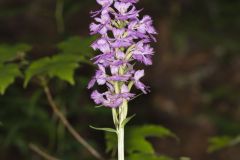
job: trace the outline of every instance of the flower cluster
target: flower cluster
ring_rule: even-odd
[[[101,53],[92,59],[98,67],[95,75],[89,83],[88,88],[92,88],[95,83],[106,86],[107,91],[103,93],[98,92],[97,90],[93,91],[91,97],[96,104],[108,107],[115,108],[119,107],[123,102],[125,100],[129,101],[136,95],[130,92],[133,85],[144,93],[148,93],[148,87],[143,84],[140,80],[144,75],[144,70],[135,70],[134,65],[137,61],[147,65],[152,65],[152,56],[154,52],[149,44],[151,41],[155,41],[154,35],[157,34],[152,24],[152,20],[150,16],[146,15],[141,19],[138,17],[141,10],[137,10],[134,4],[138,2],[138,0],[97,0],[97,3],[102,6],[100,10],[92,13],[92,17],[96,20],[90,26],[91,35],[96,34],[102,35],[92,44],[92,48],[101,52]]]

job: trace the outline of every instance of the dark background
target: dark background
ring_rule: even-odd
[[[142,13],[151,15],[154,20],[154,25],[158,32],[157,38],[158,42],[153,44],[156,52],[154,58],[154,65],[147,68],[144,82],[151,86],[151,94],[143,95],[130,103],[130,113],[136,113],[137,117],[130,124],[160,124],[169,128],[179,136],[181,143],[171,139],[154,139],[153,143],[158,153],[163,153],[172,157],[187,156],[195,160],[240,160],[240,147],[236,146],[212,153],[207,153],[208,139],[213,136],[220,135],[230,135],[234,136],[240,133],[240,52],[240,41],[239,37],[240,19],[240,1],[236,0],[141,0],[137,7],[145,9]],[[50,110],[41,89],[33,83],[26,89],[22,89],[22,81],[20,77],[7,91],[5,95],[0,97],[0,121],[5,124],[0,130],[0,160],[12,160],[39,159],[37,155],[28,149],[27,144],[33,142],[64,159],[81,159],[89,154],[74,141]],[[71,36],[88,37],[89,33],[88,27],[91,22],[89,11],[99,8],[94,0],[64,0],[63,16],[64,24],[57,24],[55,15],[57,2],[53,0],[0,0],[0,43],[12,44],[22,42],[30,44],[33,48],[27,57],[30,61],[41,57],[55,54],[57,50],[55,44]],[[109,109],[95,109],[93,103],[89,98],[90,92],[86,88],[87,82],[94,72],[94,68],[90,65],[83,65],[76,73],[75,78],[77,82],[74,87],[57,80],[52,80],[51,88],[57,101],[64,106],[62,110],[66,111],[66,115],[75,128],[101,151],[104,152],[105,145],[103,133],[89,129],[89,124],[100,125],[112,125],[111,113]]]

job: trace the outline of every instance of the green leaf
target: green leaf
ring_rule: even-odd
[[[116,133],[116,130],[111,128],[98,128],[91,126],[89,127],[96,130],[97,130],[109,132]]]
[[[128,160],[173,160],[172,158],[165,156],[157,156],[153,154],[149,154],[137,153],[133,153],[135,154],[131,154],[127,159]]]
[[[3,63],[7,61],[10,61],[16,58],[20,57],[24,57],[26,52],[30,50],[32,48],[29,45],[25,44],[9,45],[3,44],[1,45],[0,46],[0,63]]]
[[[94,107],[98,109],[99,108],[105,107],[103,105],[99,105]]]
[[[13,83],[16,77],[21,75],[21,73],[17,65],[13,64],[1,65],[0,63],[0,93],[3,94],[5,93],[5,91],[9,85]]]
[[[127,142],[126,140],[127,151],[130,155],[131,154],[135,152],[146,153],[150,154],[154,154],[155,152],[153,147],[151,143],[145,139],[146,138],[142,136],[138,136],[138,135],[134,137],[131,134],[131,138],[134,138],[132,139],[131,140],[129,136],[126,136]]]
[[[147,137],[155,137],[159,138],[172,137],[176,138],[175,134],[174,134],[168,129],[162,126],[158,125],[147,125],[143,126],[139,126],[131,128],[126,136],[127,141],[126,144],[128,147],[128,148],[127,152],[131,154],[132,153],[137,152],[149,154],[154,154],[154,149],[152,145],[149,141],[146,140]]]
[[[121,125],[124,127],[128,122],[136,116],[136,114],[135,114],[131,116],[126,118],[126,119],[123,120]]]
[[[56,55],[51,58],[49,57],[43,58],[33,62],[26,71],[26,73],[24,85],[26,87],[30,80],[35,76],[49,76],[50,78],[54,77],[58,77],[60,79],[68,82],[73,85],[75,83],[74,78],[74,73],[75,69],[79,67],[78,60],[79,62],[79,57],[74,55]]]
[[[96,38],[97,37],[92,36],[90,37],[85,38],[77,37],[72,37],[63,42],[62,41],[59,45],[58,43],[58,47],[61,51],[61,54],[74,54],[79,56],[83,58],[86,57],[90,57],[93,52],[93,49],[90,48],[91,44]]]
[[[141,137],[159,137],[157,138],[172,137],[177,138],[175,134],[173,133],[168,129],[160,125],[145,125],[143,126],[139,126],[130,128],[129,134],[133,136],[139,134],[137,135],[141,135]]]
[[[174,134],[168,129],[162,126],[156,125],[145,125],[143,126],[139,126],[127,128],[125,134],[126,148],[127,150],[125,151],[129,154],[132,154],[137,152],[140,153],[149,154],[151,155],[155,153],[154,149],[152,145],[149,141],[146,140],[147,137],[156,137],[161,138],[168,137],[172,137],[176,138],[175,134]],[[110,133],[106,133],[105,137],[106,141],[107,149],[108,153],[110,151],[116,152],[117,137],[114,135]]]
[[[209,140],[210,146],[209,144],[208,151],[209,152],[213,152],[219,150],[228,146],[231,140],[231,137],[225,136],[221,136],[223,137],[214,137]]]
[[[170,130],[162,126],[158,125],[146,125],[142,126],[139,126],[130,128],[127,132],[129,133],[126,136],[127,141],[126,142],[126,146],[128,146],[127,152],[130,154],[136,152],[144,153],[148,154],[152,154],[155,152],[153,147],[151,143],[145,139],[148,137],[155,137],[159,138],[170,137],[176,137]]]
[[[209,140],[209,144],[210,143],[208,148],[208,152],[214,152],[220,150],[224,148],[229,147],[236,145],[240,143],[240,136],[234,137],[224,136],[220,136],[222,137],[214,137]]]

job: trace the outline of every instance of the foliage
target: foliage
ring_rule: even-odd
[[[26,86],[34,77],[41,77],[50,80],[56,77],[73,85],[75,84],[74,75],[74,71],[82,65],[79,63],[85,63],[89,61],[88,55],[89,56],[94,53],[87,50],[89,43],[94,39],[73,37],[61,42],[58,46],[59,53],[52,56],[51,57],[47,56],[29,61],[26,58],[26,53],[31,54],[29,52],[31,47],[25,44],[9,45],[0,45],[0,90],[1,94],[5,94],[5,90],[12,84],[17,77],[24,79],[24,85]],[[57,140],[66,141],[65,129],[61,123],[56,123],[56,120],[50,118],[48,111],[44,110],[40,105],[42,105],[39,100],[42,99],[42,93],[37,90],[32,93],[29,101],[23,94],[18,93],[14,96],[9,95],[1,100],[1,110],[5,110],[0,114],[1,120],[1,132],[3,133],[0,137],[2,147],[17,147],[22,154],[28,154],[28,143],[32,141],[41,144],[42,146],[41,139],[47,139],[52,149]],[[61,151],[69,150],[73,151],[77,146],[72,139],[68,139],[69,143],[64,143],[64,148],[59,142],[58,150]],[[10,120],[6,117],[9,115],[16,117]],[[34,130],[31,135],[27,136],[26,135],[30,130]],[[14,115],[17,110],[20,110],[20,114]],[[75,154],[69,156],[63,156],[69,158]],[[7,98],[14,98],[14,101],[11,100]],[[1,137],[5,135],[5,138]],[[89,51],[89,53],[84,53]]]
[[[227,136],[217,136],[219,137],[214,137],[209,140],[209,144],[210,142],[208,149],[209,152],[213,152],[229,147],[234,146],[238,144],[240,144],[240,136],[233,137]]]
[[[20,59],[25,57],[25,55],[31,48],[30,46],[26,44],[22,44],[10,45],[3,44],[1,45],[0,46],[0,63],[5,63],[3,62],[11,61],[16,59]]]
[[[73,54],[82,58],[83,59],[88,58],[92,56],[93,51],[90,47],[91,43],[97,38],[93,36],[90,37],[82,38],[74,36],[69,38],[65,41],[62,42],[57,45],[58,49],[62,50],[61,51],[61,54],[67,54],[65,55]]]
[[[162,122],[175,124],[176,130],[180,130],[182,136],[195,135],[199,140],[204,129],[195,125],[196,120],[203,118],[211,132],[216,130],[222,135],[229,135],[213,137],[210,141],[209,151],[220,151],[209,157],[220,160],[226,156],[220,152],[230,147],[238,143],[238,138],[233,136],[240,134],[239,119],[239,36],[240,14],[238,14],[240,1],[215,0],[207,1],[191,1],[141,0],[139,6],[145,8],[155,19],[155,25],[159,30],[159,43],[156,47],[158,51],[155,57],[159,64],[153,67],[150,81],[155,88],[152,88],[154,96],[160,95],[160,99],[155,104],[156,97],[145,98],[135,101],[131,109],[136,109],[140,118],[137,123],[155,123]],[[95,136],[88,126],[81,124],[93,121],[99,124],[109,125],[109,119],[101,117],[109,117],[107,109],[95,111],[89,102],[85,87],[90,75],[88,66],[83,65],[93,52],[87,47],[89,38],[83,37],[79,38],[71,35],[88,35],[87,24],[89,20],[89,9],[94,10],[93,1],[85,0],[78,1],[72,0],[64,0],[63,15],[66,29],[64,34],[58,36],[54,29],[55,25],[53,17],[54,2],[42,1],[36,1],[2,0],[0,6],[1,34],[0,41],[8,44],[0,44],[0,91],[5,94],[0,96],[0,159],[19,159],[37,159],[28,149],[28,142],[34,142],[47,151],[64,159],[79,159],[89,159],[88,155],[82,151],[80,146],[72,140],[61,125],[46,107],[46,100],[42,92],[34,85],[30,85],[25,91],[21,87],[22,79],[26,78],[24,73],[36,62],[45,59],[53,60],[55,56],[66,55],[74,55],[88,57],[79,61],[65,62],[69,64],[77,63],[78,67],[69,69],[74,73],[81,73],[70,76],[75,82],[74,86],[70,86],[58,76],[49,74],[50,70],[39,69],[45,72],[38,73],[32,77],[28,84],[35,84],[36,77],[43,76],[48,77],[50,86],[53,90],[55,98],[69,119],[80,132],[92,139],[91,143],[97,146],[96,142],[102,142],[99,134]],[[205,148],[195,150],[198,144],[192,142],[189,150],[189,143],[182,143],[183,151],[187,146],[189,153],[193,150],[200,155],[205,155]],[[144,153],[134,153],[128,157],[139,158],[147,156],[147,160],[155,155]],[[175,80],[183,76],[183,86],[175,89]],[[151,112],[146,106],[150,103],[156,105]],[[239,155],[228,154],[230,159],[238,159]],[[33,44],[33,51],[29,45],[22,43],[27,42]],[[174,147],[166,145],[167,148],[174,152]],[[29,63],[18,63],[25,61],[27,56]],[[60,39],[67,39],[57,45]],[[6,68],[13,68],[6,73]],[[209,156],[200,159],[208,160]],[[203,142],[209,137],[205,136]],[[171,101],[165,100],[166,96]],[[111,142],[115,140],[113,135]],[[187,160],[185,157],[180,160]],[[70,77],[67,82],[70,83]]]
[[[52,57],[45,57],[35,61],[31,63],[29,67],[26,71],[26,75],[25,79],[24,86],[28,86],[27,85],[31,79],[35,76],[47,76],[50,78],[57,77],[62,80],[66,81],[73,85],[74,85],[74,72],[79,66],[79,62],[88,62],[89,60],[88,56],[90,56],[92,52],[89,48],[90,43],[93,41],[93,38],[85,38],[85,39],[77,37],[72,37],[62,42],[57,45],[59,50],[60,50],[60,54],[56,55]]]
[[[35,77],[43,77],[49,79],[56,77],[73,85],[75,84],[74,75],[74,71],[80,66],[79,62],[86,63],[90,54],[92,53],[87,46],[88,46],[93,39],[88,38],[84,39],[76,37],[71,37],[65,41],[58,44],[59,54],[54,55],[50,57],[44,57],[28,62],[28,65],[23,68],[12,60],[21,57],[20,61],[26,61],[25,52],[29,51],[30,47],[27,45],[17,45],[14,47],[7,46],[12,49],[7,49],[7,47],[3,45],[0,49],[5,56],[2,56],[2,63],[0,66],[0,75],[1,79],[0,84],[0,90],[2,95],[6,89],[9,85],[13,83],[15,78],[20,76],[24,77],[24,86],[26,87],[30,81]],[[134,160],[139,158],[153,160],[170,160],[170,158],[163,156],[156,156],[154,152],[153,146],[145,139],[148,137],[157,137],[161,138],[170,136],[171,137],[176,137],[173,133],[167,129],[161,126],[151,125],[141,126],[133,127],[129,128],[126,135],[126,145],[128,149],[127,152],[129,155],[129,160]],[[15,134],[27,128],[31,128],[31,122],[26,118],[20,126],[13,127],[12,129],[8,128],[8,136],[3,143],[6,145],[14,144],[19,147],[23,149],[24,152],[26,152],[27,146],[25,142],[26,138],[18,136],[25,136],[21,134]],[[116,152],[116,137],[109,133],[106,135],[107,147],[107,151],[110,152],[111,151]],[[42,116],[48,119],[47,114],[35,108],[36,112],[40,114],[39,116]],[[98,128],[92,127],[93,129],[115,132],[115,130],[107,128]],[[136,115],[133,115],[125,120],[123,126],[129,121]],[[11,64],[3,64],[8,61],[13,61]],[[48,130],[53,127],[46,126]],[[26,112],[31,114],[29,115],[35,114],[32,112]],[[21,74],[22,70],[25,74]]]
[[[8,64],[6,65],[0,64],[0,92],[2,94],[4,94],[5,91],[8,86],[14,82],[15,78],[21,75],[21,73],[17,65],[13,64]]]
[[[131,154],[128,158],[128,160],[147,160],[145,159],[150,160],[173,160],[172,158],[165,156],[158,156],[151,154],[137,153],[133,154]]]
[[[63,80],[68,82],[73,85],[74,83],[74,72],[79,66],[79,62],[88,62],[88,58],[93,52],[88,48],[89,44],[93,41],[93,38],[86,38],[72,37],[60,43],[59,43],[58,47],[60,51],[60,54],[49,57],[45,57],[36,60],[31,63],[27,69],[26,67],[24,86],[26,87],[29,82],[33,77],[38,76],[47,76],[50,78],[57,77]],[[2,95],[8,86],[13,83],[15,78],[21,75],[20,69],[18,65],[12,64],[2,64],[17,59],[24,60],[26,53],[32,48],[28,45],[24,44],[18,44],[13,46],[9,45],[0,45],[0,73],[1,77],[0,86],[0,91]]]
[[[10,61],[18,60],[19,59],[23,59],[25,56],[26,52],[30,50],[31,48],[29,45],[23,44],[9,45],[4,44],[0,45],[0,93],[4,95],[5,91],[9,86],[11,84],[14,82],[15,78],[21,75],[18,65],[14,64],[9,64]]]
[[[161,138],[168,137],[172,137],[176,138],[176,136],[168,129],[162,126],[158,125],[146,125],[142,126],[128,127],[126,130],[126,152],[130,155],[129,159],[134,160],[138,157],[142,155],[142,157],[149,157],[146,159],[161,160],[163,160],[163,157],[159,157],[155,155],[155,153],[154,149],[152,145],[149,141],[146,140],[147,137],[152,137]],[[106,132],[105,136],[107,148],[106,150],[107,152],[111,152],[112,150],[112,155],[114,155],[115,154],[117,150],[116,146],[117,138],[115,134],[107,133]]]
[[[73,79],[74,74],[74,70],[79,67],[78,60],[79,62],[79,58],[77,56],[71,55],[57,55],[50,58],[48,57],[37,60],[32,63],[26,71],[26,76],[24,84],[25,88],[26,87],[30,80],[35,76],[47,76],[50,78],[57,77],[62,80],[66,81],[73,85],[74,83],[74,77]]]
[[[55,134],[54,136],[55,130],[55,123],[51,119],[48,114],[47,110],[42,107],[40,102],[42,93],[38,90],[29,98],[25,98],[25,95],[21,93],[22,91],[18,89],[14,89],[16,90],[10,94],[12,95],[5,96],[0,99],[1,106],[1,110],[4,110],[4,112],[0,112],[0,117],[4,124],[0,127],[1,135],[0,133],[1,144],[0,148],[9,147],[17,147],[22,153],[26,154],[28,151],[28,145],[29,141],[35,141],[41,143],[41,139],[47,139],[50,144],[55,142]],[[8,118],[10,114],[11,118]],[[11,99],[14,98],[14,100]]]

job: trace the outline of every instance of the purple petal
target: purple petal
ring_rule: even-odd
[[[136,71],[134,75],[134,79],[135,81],[139,81],[144,75],[144,70],[140,70]]]
[[[90,80],[88,84],[88,87],[87,88],[89,89],[93,87],[96,81],[96,79],[94,78]]]
[[[95,91],[92,92],[91,97],[93,99],[96,104],[101,104],[104,99],[102,94],[99,93],[99,92],[95,90]]]

